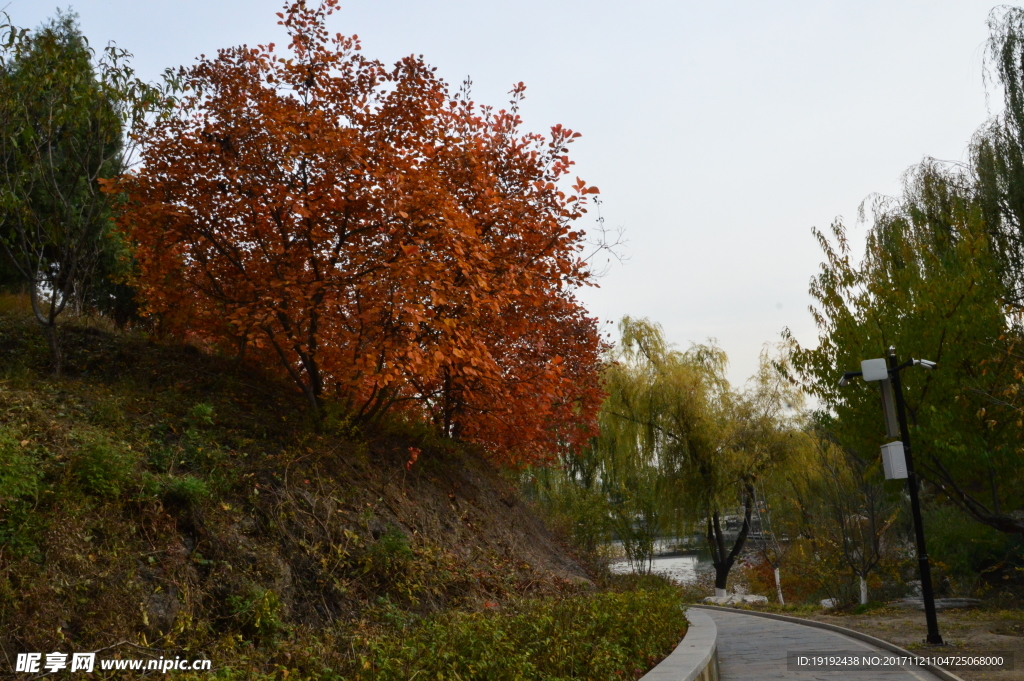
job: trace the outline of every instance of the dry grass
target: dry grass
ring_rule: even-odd
[[[6,293],[0,292],[0,315],[27,315],[32,313],[30,297],[27,293],[18,294]]]

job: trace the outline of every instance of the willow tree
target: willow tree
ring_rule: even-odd
[[[1004,301],[1016,307],[1024,307],[1024,9],[1001,6],[993,9],[988,18],[990,34],[985,53],[985,78],[1002,88],[1004,109],[978,130],[971,144],[971,163],[977,194],[984,211],[986,227],[1006,290]]]
[[[748,392],[760,406],[761,418],[769,421],[765,440],[784,448],[784,455],[761,477],[756,487],[758,499],[755,510],[761,536],[757,548],[762,559],[773,569],[777,598],[780,604],[785,604],[782,585],[782,571],[797,538],[806,532],[809,519],[808,498],[805,473],[812,467],[815,460],[815,438],[807,425],[804,396],[789,377],[789,354],[792,349],[787,343],[776,348],[778,354],[773,356],[766,347],[761,356],[760,367]]]
[[[761,377],[746,394],[733,391],[725,377],[727,357],[716,345],[694,345],[683,353],[667,345],[660,327],[647,320],[624,318],[620,324],[621,340],[605,373],[605,390],[609,393],[600,413],[600,434],[594,445],[606,463],[603,470],[605,486],[617,501],[616,512],[623,530],[640,528],[644,533],[636,542],[643,550],[653,546],[652,536],[677,509],[704,524],[716,574],[716,595],[724,595],[730,570],[743,549],[752,525],[758,477],[784,457],[793,440],[782,418],[786,400],[780,384]],[[738,508],[742,520],[736,538],[730,542],[725,525],[726,516]]]

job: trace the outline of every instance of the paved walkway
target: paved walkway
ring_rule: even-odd
[[[844,651],[886,655],[891,653],[836,632],[761,617],[708,610],[703,610],[713,618],[718,629],[718,649],[722,681],[770,681],[783,679],[832,681],[841,679],[847,681],[938,681],[938,677],[923,669],[896,669],[791,671],[787,670],[787,651]]]

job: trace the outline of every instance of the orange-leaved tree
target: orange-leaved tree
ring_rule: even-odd
[[[144,148],[141,167],[108,186],[125,197],[119,224],[135,245],[138,287],[148,308],[168,330],[279,364],[289,374],[315,411],[334,398],[356,419],[369,420],[398,408],[430,418],[446,435],[484,444],[507,461],[533,462],[558,446],[578,444],[589,435],[601,395],[597,375],[600,340],[595,324],[573,295],[591,276],[580,256],[583,234],[573,226],[595,189],[577,179],[570,189],[563,182],[571,166],[566,145],[579,134],[555,125],[549,137],[522,132],[517,109],[524,87],[516,86],[508,111],[475,106],[465,89],[453,93],[420,58],[408,57],[389,69],[362,56],[357,38],[329,34],[324,24],[338,0],[325,0],[315,9],[297,1],[278,15],[292,39],[283,57],[272,45],[226,49],[178,74],[185,89],[175,115],[155,121],[140,133]]]

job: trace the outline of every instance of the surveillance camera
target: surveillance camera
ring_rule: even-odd
[[[930,370],[937,368],[937,363],[929,360],[921,359],[917,359],[919,360],[914,360],[914,364]]]

